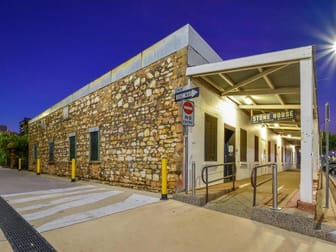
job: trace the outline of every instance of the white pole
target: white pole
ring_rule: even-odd
[[[326,168],[325,172],[326,182],[326,200],[325,207],[328,208],[329,208],[329,130],[330,112],[330,107],[329,103],[326,103],[325,106],[325,121],[326,139],[326,152],[325,156],[326,162]]]

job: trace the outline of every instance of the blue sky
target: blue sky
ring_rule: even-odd
[[[318,101],[321,108],[320,113],[321,129],[324,129],[324,104],[328,101],[331,105],[331,131],[336,132],[336,100],[335,96],[336,70],[336,54],[327,53],[326,48],[336,36],[336,0],[300,0],[264,1],[230,0],[184,1],[178,0],[162,1],[126,0],[122,1],[114,0],[0,0],[0,124],[5,124],[13,131],[18,131],[19,121],[26,117],[33,117],[111,69],[125,61],[164,37],[188,23],[192,25],[198,32],[218,53],[223,59],[227,59],[309,45],[316,45],[317,53],[317,61]]]

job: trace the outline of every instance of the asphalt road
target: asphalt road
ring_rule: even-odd
[[[0,168],[0,194],[5,194],[22,192],[35,191],[43,189],[44,190],[59,188],[63,188],[79,186],[75,183],[68,183],[64,178],[55,179],[55,177],[51,177],[44,175],[37,175],[31,172],[25,171],[26,170],[19,171],[15,169]]]

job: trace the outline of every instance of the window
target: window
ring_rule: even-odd
[[[76,158],[76,137],[75,135],[71,135],[69,138],[69,159],[71,160]]]
[[[240,161],[242,162],[246,162],[247,160],[247,131],[243,129],[240,129]]]
[[[254,151],[255,156],[254,161],[257,162],[259,161],[259,137],[257,136],[255,136],[255,140]]]
[[[64,107],[63,110],[63,119],[65,120],[69,118],[69,107],[67,106],[68,107]]]
[[[36,161],[38,158],[38,148],[37,144],[34,144],[33,147],[33,159]]]
[[[268,141],[268,162],[271,162],[271,143],[272,142]]]
[[[209,115],[205,113],[205,145],[204,160],[207,161],[217,161],[217,118]]]
[[[90,130],[90,161],[99,161],[99,129],[93,129],[95,130]]]
[[[55,142],[51,141],[49,143],[49,162],[54,162],[54,143]]]
[[[40,122],[41,129],[45,129],[46,128],[46,124],[45,119],[42,119]]]

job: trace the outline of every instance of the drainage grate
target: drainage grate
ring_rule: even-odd
[[[11,245],[14,252],[52,252],[56,251],[34,228],[13,209],[1,196],[0,199],[0,227]]]

